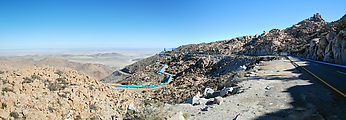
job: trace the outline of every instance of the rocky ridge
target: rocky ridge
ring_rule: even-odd
[[[8,70],[16,70],[20,69],[24,67],[35,66],[41,66],[39,67],[46,66],[51,66],[57,68],[70,68],[78,71],[79,72],[84,73],[98,80],[99,80],[106,77],[110,74],[111,74],[114,69],[111,68],[107,66],[101,64],[81,63],[73,62],[66,60],[53,57],[47,57],[37,60],[32,59],[34,58],[16,57],[10,57],[8,58],[4,58],[0,59],[0,66],[7,69]]]
[[[121,118],[126,112],[128,105],[130,104],[137,103],[128,98],[134,98],[136,92],[130,92],[123,90],[116,90],[112,87],[110,85],[104,84],[84,74],[78,73],[77,71],[70,69],[59,69],[47,66],[45,67],[26,67],[19,70],[13,70],[1,71],[0,76],[0,86],[1,92],[0,101],[1,105],[0,114],[0,118],[7,119],[66,119],[110,119]],[[1,70],[5,70],[7,69],[1,68]]]
[[[345,44],[346,19],[346,15],[341,18],[340,20],[329,23],[324,21],[321,16],[321,15],[317,13],[312,17],[304,20],[292,26],[285,29],[273,29],[260,35],[238,37],[233,39],[208,43],[185,45],[173,50],[173,52],[181,53],[202,54],[220,54],[227,55],[231,54],[248,55],[273,55],[277,53],[287,54],[299,56],[311,59],[323,61],[340,64],[346,64]]]

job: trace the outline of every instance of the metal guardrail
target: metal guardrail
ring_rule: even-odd
[[[166,65],[161,63],[163,62],[161,60],[160,63],[161,64],[164,66],[157,72],[165,75],[168,75],[169,76],[168,80],[164,83],[158,85],[150,86],[144,86],[130,85],[111,85],[115,87],[132,88],[155,88],[160,87],[169,83],[171,79],[172,76],[169,74],[162,72],[162,71]]]

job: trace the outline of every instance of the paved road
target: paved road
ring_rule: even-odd
[[[318,62],[310,60],[294,57],[289,57],[289,59],[293,61],[300,66],[301,66],[310,71],[317,76],[327,83],[331,86],[330,88],[333,89],[332,87],[334,87],[336,92],[340,90],[341,94],[345,94],[346,92],[346,67],[341,65],[334,65],[326,63],[324,65],[323,62]]]

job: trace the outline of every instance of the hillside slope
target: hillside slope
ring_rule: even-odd
[[[249,69],[261,60],[267,60],[273,58],[259,57],[259,55],[263,55],[288,54],[318,60],[323,60],[334,63],[342,64],[346,64],[346,55],[345,22],[346,16],[342,17],[340,20],[330,23],[324,21],[318,13],[309,18],[304,20],[290,27],[283,30],[279,29],[274,29],[260,35],[239,37],[228,40],[207,43],[184,45],[177,48],[171,51],[166,51],[156,55],[137,62],[122,69],[121,72],[117,71],[101,81],[119,84],[134,85],[152,85],[164,82],[163,76],[159,76],[156,72],[160,67],[157,62],[162,61],[169,66],[166,72],[172,74],[173,78],[172,82],[162,89],[153,90],[152,95],[147,98],[155,101],[159,101],[167,103],[180,103],[184,102],[189,98],[198,93],[202,93],[205,88],[209,87],[218,90],[231,86],[235,87],[239,78],[244,76],[243,69]],[[121,74],[125,72],[129,74]]]

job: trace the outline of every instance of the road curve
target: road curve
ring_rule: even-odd
[[[346,97],[345,92],[346,94],[346,67],[342,65],[338,65],[316,61],[306,59],[295,57],[289,56],[288,58],[295,64],[296,64],[301,67],[306,71],[318,79],[330,88],[332,89],[336,92],[340,94],[345,97]]]
[[[168,66],[166,64],[162,64],[161,61],[159,63],[164,66],[157,72],[168,76],[169,76],[169,77],[166,82],[158,85],[150,86],[143,86],[129,85],[115,85],[117,84],[111,85],[115,87],[130,88],[141,88],[145,89],[150,88],[155,88],[160,87],[169,83],[171,79],[171,75],[162,71],[163,70]]]

